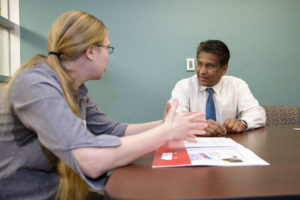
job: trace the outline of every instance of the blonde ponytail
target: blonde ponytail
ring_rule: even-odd
[[[79,176],[64,163],[61,160],[58,165],[58,169],[60,177],[60,181],[58,191],[56,197],[56,199],[65,200],[82,200],[86,199],[89,190],[89,186],[82,180],[80,176]]]
[[[60,160],[57,167],[60,177],[60,181],[56,198],[62,200],[66,200],[70,199],[75,200],[84,200],[88,193],[89,187],[86,182],[83,181],[80,176],[67,166],[64,162]],[[59,78],[60,84],[64,93],[67,102],[70,108],[75,115],[80,116],[80,110],[79,106],[76,102],[76,96],[78,96],[78,89],[74,87],[74,80],[70,78],[61,66],[57,56],[53,55],[49,55],[46,61],[51,68],[55,71]]]

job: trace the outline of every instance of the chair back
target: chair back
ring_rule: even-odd
[[[277,125],[296,124],[300,124],[300,108],[296,107],[298,106],[286,105],[265,105],[263,106],[266,112],[266,125]]]

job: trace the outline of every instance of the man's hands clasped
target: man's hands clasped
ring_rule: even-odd
[[[223,136],[227,134],[228,133],[239,133],[245,130],[246,128],[245,126],[240,120],[232,118],[228,118],[224,123],[223,125],[222,125],[217,122],[213,120],[207,120],[208,127],[206,128],[205,129],[206,133],[205,136]]]

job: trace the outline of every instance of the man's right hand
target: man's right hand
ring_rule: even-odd
[[[202,136],[223,136],[227,134],[226,128],[222,125],[213,120],[210,119],[206,121],[208,125],[205,129],[206,133],[206,134]]]

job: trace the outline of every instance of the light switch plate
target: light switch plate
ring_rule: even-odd
[[[195,69],[195,63],[193,58],[187,58],[186,61],[186,71],[194,71]]]

